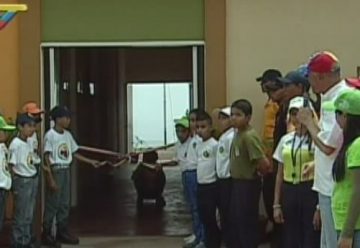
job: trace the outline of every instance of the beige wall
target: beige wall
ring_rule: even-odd
[[[20,107],[27,101],[37,101],[40,105],[40,82],[41,78],[40,63],[40,33],[41,27],[40,16],[40,0],[22,0],[21,3],[28,5],[28,11],[18,17],[19,21],[19,32],[20,66],[19,99]]]
[[[225,0],[205,0],[205,40],[206,44],[205,49],[205,87],[206,109],[210,111],[215,108],[224,106],[226,103],[226,4]]]
[[[273,67],[285,72],[305,62],[312,53],[319,50],[331,50],[337,55],[341,63],[344,76],[356,75],[356,68],[360,63],[359,57],[360,53],[360,34],[358,30],[360,23],[358,12],[360,8],[360,1],[356,0],[341,1],[333,0],[323,1],[301,0],[275,0],[271,1],[261,0],[227,0],[227,101],[230,102],[238,98],[248,98],[254,104],[254,121],[255,127],[260,128],[262,119],[262,106],[266,99],[262,94],[255,79],[265,69]]]
[[[6,118],[10,117],[14,119],[16,116],[16,112],[18,108],[19,100],[18,96],[19,84],[19,44],[18,40],[19,34],[19,24],[17,16],[4,28],[0,32],[0,91],[1,95],[0,100],[0,111]],[[1,3],[14,3],[18,2],[14,0],[12,1],[1,1]]]

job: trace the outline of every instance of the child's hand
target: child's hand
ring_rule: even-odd
[[[304,166],[304,169],[302,175],[304,179],[306,179],[313,175],[314,171],[314,167],[315,165],[314,161],[306,163],[302,166]]]
[[[111,166],[115,168],[120,166],[126,163],[126,161],[127,163],[129,159],[127,158],[123,158],[123,159],[116,163],[111,164]]]
[[[351,238],[340,237],[338,243],[338,248],[352,248],[353,246],[353,239]]]
[[[274,220],[277,224],[280,224],[284,223],[284,219],[282,210],[279,206],[278,208],[274,208],[273,214]]]
[[[91,163],[94,168],[98,168],[107,164],[107,161],[102,161],[102,162],[95,160]]]
[[[59,188],[56,183],[55,180],[51,180],[49,183],[49,185],[48,185],[50,190],[54,192],[56,192],[60,189]]]
[[[42,167],[45,172],[50,173],[51,171],[50,167],[45,165],[42,166]]]
[[[321,220],[320,211],[321,210],[317,209],[314,214],[313,220],[314,230],[320,230],[321,226]]]

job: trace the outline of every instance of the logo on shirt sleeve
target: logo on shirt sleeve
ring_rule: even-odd
[[[67,144],[65,143],[64,143],[60,145],[58,149],[58,155],[61,160],[68,160],[70,152],[69,153],[69,148]]]
[[[209,158],[210,156],[210,155],[209,151],[205,150],[203,153],[204,158]]]
[[[219,149],[219,153],[222,154],[223,154],[225,150],[223,146],[220,146]]]

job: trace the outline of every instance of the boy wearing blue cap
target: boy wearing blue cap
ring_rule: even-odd
[[[90,164],[96,168],[105,164],[95,160],[89,159],[77,153],[78,146],[71,133],[67,130],[70,124],[70,119],[71,113],[66,107],[60,106],[56,106],[51,110],[50,115],[55,124],[54,128],[50,129],[46,134],[44,140],[44,152],[45,164],[44,169],[46,173],[47,184],[45,200],[45,207],[43,225],[42,244],[57,247],[61,244],[57,242],[68,244],[79,244],[79,239],[70,233],[68,229],[68,221],[70,206],[70,165],[74,157],[83,162]],[[52,225],[55,217],[57,226],[56,239],[52,236]]]
[[[12,181],[11,179],[11,175],[8,166],[8,150],[5,143],[6,143],[9,137],[9,132],[13,131],[17,128],[15,126],[9,125],[5,121],[4,117],[0,116],[0,232],[1,232],[3,225],[5,213],[6,200],[9,189],[10,191]]]
[[[12,234],[12,247],[30,247],[32,235],[32,226],[38,186],[38,175],[37,170],[34,164],[35,159],[33,155],[32,147],[27,143],[27,139],[34,134],[36,124],[35,120],[25,113],[18,116],[16,123],[20,133],[12,141],[9,148],[10,152],[10,159],[9,164],[12,169],[13,175],[13,179],[12,184],[15,206],[14,218]]]

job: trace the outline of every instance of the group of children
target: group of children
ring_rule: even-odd
[[[186,198],[191,210],[195,239],[186,243],[183,247],[203,247],[212,248],[221,246],[222,241],[229,247],[257,247],[259,238],[258,225],[258,215],[261,184],[261,175],[265,174],[271,169],[270,164],[264,152],[264,148],[260,137],[250,124],[252,113],[251,103],[244,98],[233,103],[230,107],[222,108],[219,112],[218,117],[221,134],[217,141],[214,137],[213,120],[209,114],[202,110],[192,110],[187,117],[175,121],[176,132],[179,140],[177,147],[177,161],[182,167],[182,179]],[[217,210],[220,217],[220,229],[217,220]]]
[[[33,102],[29,102],[23,107],[22,112],[16,117],[16,125],[8,125],[4,117],[0,116],[0,230],[3,225],[7,194],[11,190],[13,194],[14,204],[14,213],[12,226],[11,247],[19,247],[26,248],[35,247],[37,243],[33,228],[34,217],[39,185],[40,174],[43,170],[46,181],[45,211],[44,209],[43,224],[42,245],[53,247],[61,247],[61,243],[72,244],[78,244],[80,240],[69,232],[68,223],[70,204],[70,165],[74,157],[97,168],[104,164],[98,161],[87,158],[77,153],[78,146],[67,128],[69,127],[71,113],[66,107],[60,106],[54,107],[49,114],[55,125],[45,134],[43,149],[39,145],[36,131],[39,124],[42,120],[41,116],[44,112]],[[44,155],[44,163],[40,160]],[[54,223],[56,223],[56,229],[54,229]],[[39,152],[43,150],[43,154]]]

